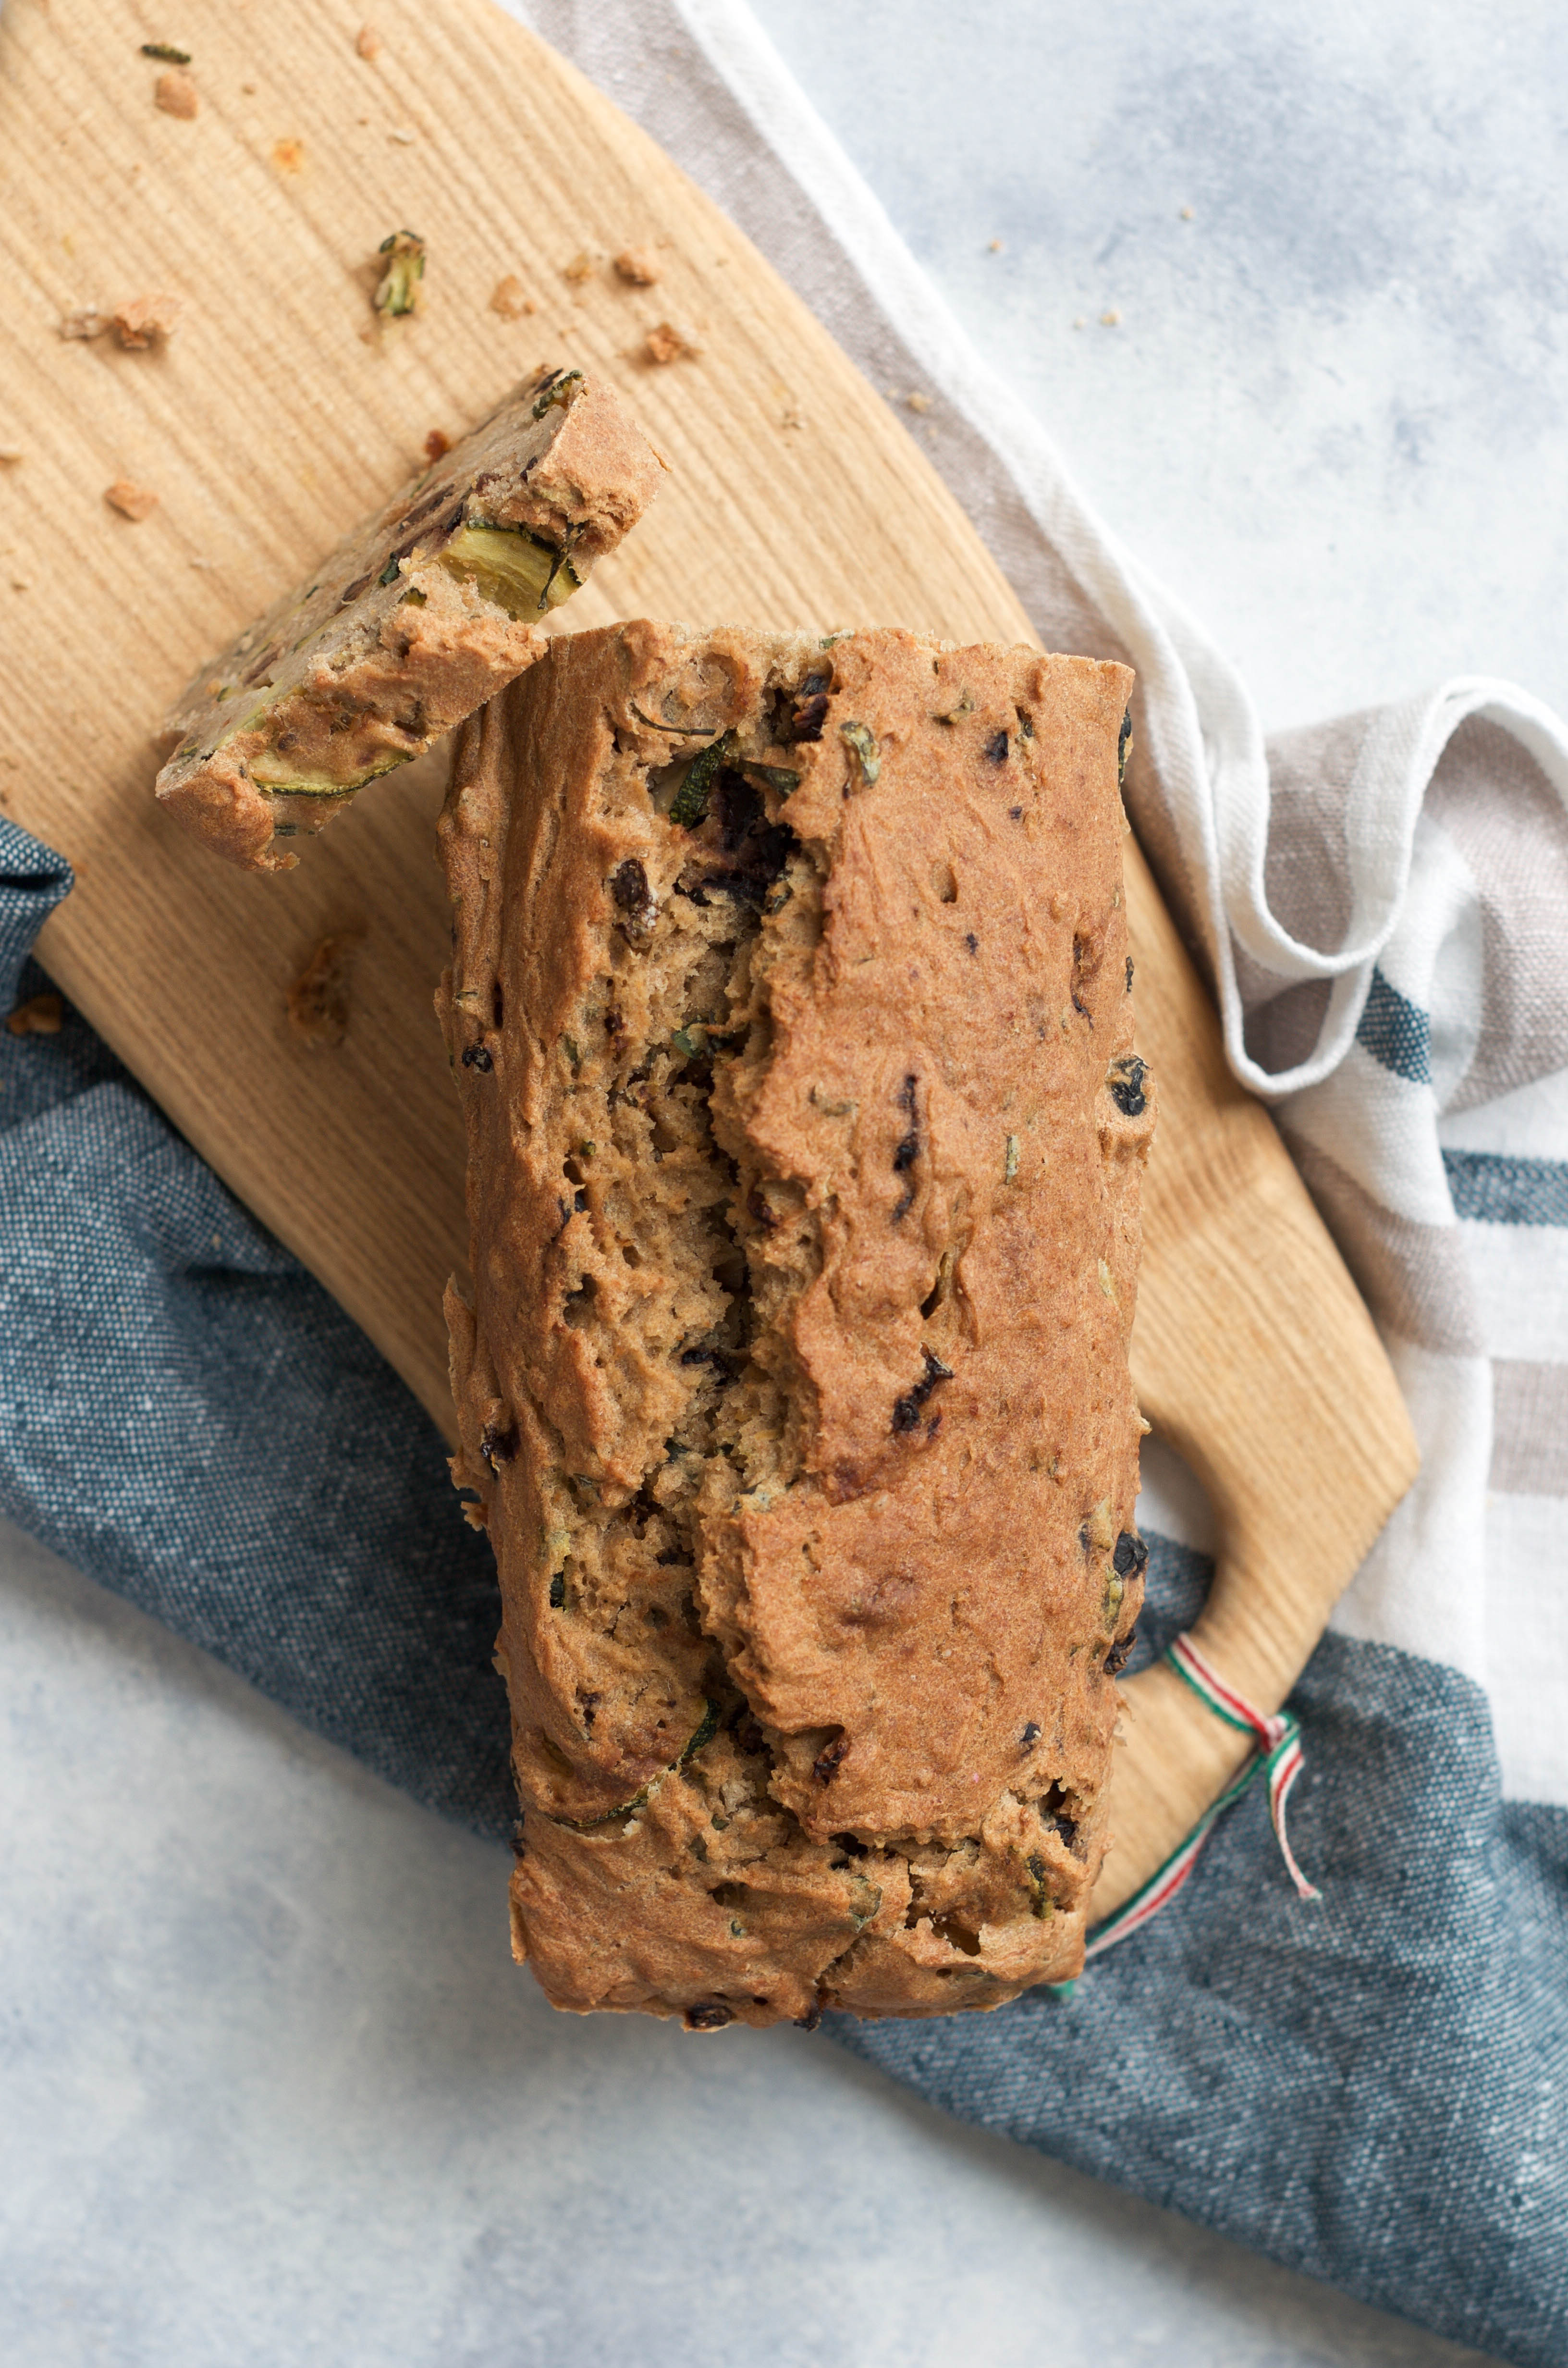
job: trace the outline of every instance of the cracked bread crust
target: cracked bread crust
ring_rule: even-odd
[[[639,520],[665,467],[609,387],[574,370],[537,372],[432,468],[421,473],[196,677],[166,721],[179,743],[157,777],[156,794],[187,829],[242,869],[267,871],[290,868],[299,860],[290,842],[316,832],[368,781],[416,757],[528,666],[546,644],[540,621]]]
[[[448,1294],[462,1486],[496,1550],[524,1831],[513,1890],[515,1942],[557,2005],[683,2014],[690,2026],[986,2008],[1080,1967],[1086,1905],[1100,1862],[1119,1668],[1141,1600],[1144,1553],[1133,1529],[1140,1420],[1127,1372],[1153,1087],[1133,1051],[1117,754],[1131,676],[1118,666],[869,631],[820,641],[640,623],[565,639],[465,730],[441,834],[455,910],[454,962],[437,999],[467,1125],[475,1303]]]

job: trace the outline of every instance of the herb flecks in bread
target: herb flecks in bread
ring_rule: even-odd
[[[577,370],[540,373],[347,540],[311,575],[197,676],[168,721],[181,741],[157,778],[158,798],[219,853],[246,869],[276,871],[297,862],[293,841],[318,831],[362,786],[417,756],[528,666],[546,645],[540,620],[582,585],[592,566],[636,524],[656,488],[664,466],[610,389]]]
[[[513,1890],[516,1941],[557,2004],[682,2014],[692,2026],[987,2007],[1080,1965],[1085,1908],[1101,1858],[1116,1686],[1142,1594],[1142,1550],[1134,1530],[1139,1421],[1126,1365],[1138,1260],[1138,1179],[1153,1121],[1152,1081],[1132,1050],[1116,747],[1131,680],[1123,667],[1017,650],[951,649],[895,632],[776,639],[642,623],[567,639],[465,731],[442,830],[457,929],[439,1007],[467,1124],[475,1302],[449,1295],[463,1486],[497,1553],[524,1832]]]

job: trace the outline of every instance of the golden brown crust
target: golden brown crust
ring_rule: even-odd
[[[545,643],[538,622],[639,519],[664,468],[609,387],[574,372],[541,372],[344,542],[313,574],[198,675],[167,721],[181,741],[158,777],[157,796],[180,821],[227,860],[256,871],[290,868],[298,859],[290,842],[316,831],[369,780],[415,757],[530,665]],[[539,586],[503,583],[460,556],[476,527],[537,569]]]
[[[461,1484],[476,1492],[497,1554],[526,1840],[513,1891],[518,1940],[556,2002],[766,2022],[834,2005],[884,2015],[986,2006],[1078,1968],[1087,1900],[1105,1845],[1102,1801],[1118,1701],[1106,1664],[1124,1648],[1142,1588],[1134,1526],[1139,1421],[1126,1369],[1152,1094],[1132,1053],[1116,747],[1131,678],[1121,666],[869,632],[822,643],[642,624],[565,640],[467,731],[442,828],[458,926],[440,1008],[468,1123],[475,1308],[449,1297]]]

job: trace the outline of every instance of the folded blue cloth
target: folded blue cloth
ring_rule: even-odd
[[[0,1509],[74,1565],[207,1648],[304,1721],[426,1804],[489,1834],[506,1834],[513,1817],[505,1691],[491,1663],[500,1609],[489,1543],[457,1520],[441,1438],[398,1377],[318,1283],[259,1226],[180,1138],[85,1023],[69,1008],[59,1034],[0,1035]],[[0,1014],[50,986],[28,955],[39,927],[72,884],[66,866],[15,826],[0,820]]]
[[[1219,1827],[1192,1882],[1160,1918],[1093,1965],[1069,1998],[1032,1996],[988,2016],[831,2028],[838,2040],[942,2104],[1394,2310],[1530,2368],[1568,2359],[1568,1811],[1503,1804],[1486,1696],[1456,1669],[1382,1645],[1329,1635],[1296,1691],[1310,1770],[1292,1804],[1292,1840],[1325,1897],[1299,1901],[1279,1862],[1258,1788]],[[312,1726],[430,1806],[495,1837],[511,1825],[505,1695],[489,1660],[498,1609],[488,1544],[457,1519],[439,1437],[402,1383],[321,1288],[240,1208],[70,1009],[58,1034],[0,1035],[0,1508],[78,1566],[205,1646]],[[11,825],[0,823],[0,1011],[48,987],[28,955],[37,928],[71,884],[64,865]],[[1153,1537],[1142,1660],[1194,1617],[1209,1578],[1203,1557]]]

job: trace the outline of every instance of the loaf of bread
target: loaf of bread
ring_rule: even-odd
[[[609,387],[572,370],[540,373],[338,546],[310,576],[197,675],[166,723],[180,742],[157,778],[157,796],[187,827],[230,860],[256,871],[290,868],[298,860],[290,842],[317,831],[369,780],[415,757],[517,676],[545,646],[539,620],[579,586],[591,568],[638,520],[655,489],[664,466]]]
[[[547,656],[464,729],[442,830],[456,928],[438,1003],[466,1121],[473,1300],[448,1295],[461,1486],[494,1544],[523,1819],[513,1892],[515,1944],[556,2005],[683,2016],[689,2027],[984,2009],[1080,1968],[1086,1906],[1101,1860],[1119,1669],[1139,1610],[1145,1552],[1133,1529],[1141,1425],[1127,1367],[1153,1088],[1133,1049],[1118,761],[1131,677],[1121,666],[881,632],[777,638],[643,622],[552,640]]]

